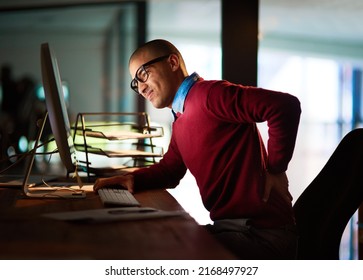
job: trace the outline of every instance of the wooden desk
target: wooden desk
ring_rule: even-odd
[[[195,222],[189,215],[183,216],[137,221],[124,221],[98,224],[72,223],[41,217],[41,214],[55,212],[92,209],[98,209],[103,207],[98,196],[92,192],[87,193],[87,198],[79,200],[39,199],[22,198],[20,190],[0,188],[0,259],[127,259],[234,259],[232,255],[218,244],[206,230]],[[147,206],[165,210],[178,210],[183,209],[172,196],[165,190],[158,190],[134,194],[142,206]]]

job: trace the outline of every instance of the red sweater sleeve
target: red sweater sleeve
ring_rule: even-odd
[[[267,148],[268,158],[267,167],[271,173],[278,173],[286,171],[289,161],[291,160],[295,144],[301,111],[299,100],[294,96],[286,93],[278,92],[259,88],[236,85],[225,81],[217,82],[210,89],[207,106],[209,111],[217,117],[232,122],[250,123],[257,122],[267,122],[268,128],[268,137]]]
[[[171,188],[176,187],[184,176],[186,172],[186,167],[181,159],[178,149],[175,143],[172,138],[167,151],[159,163],[153,165],[147,168],[143,168],[133,172],[134,178],[134,185],[135,191],[139,191],[143,189]]]

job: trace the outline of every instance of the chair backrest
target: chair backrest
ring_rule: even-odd
[[[339,250],[342,235],[347,224],[352,216],[363,202],[363,129],[359,128],[349,132],[342,140],[324,167],[318,175],[304,191],[293,206],[296,218],[296,221],[299,234],[298,259],[339,259]]]

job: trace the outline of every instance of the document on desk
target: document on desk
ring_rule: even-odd
[[[188,213],[184,211],[167,211],[159,210],[154,208],[146,207],[119,207],[117,208],[106,208],[89,210],[75,211],[60,212],[44,214],[42,216],[49,218],[66,221],[73,222],[87,222],[92,223],[109,222],[116,221],[139,220],[148,219],[169,217],[178,216],[182,216]]]

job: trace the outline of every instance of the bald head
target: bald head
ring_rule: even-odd
[[[146,57],[150,60],[154,58],[159,57],[170,54],[175,54],[178,56],[181,70],[186,74],[186,67],[182,56],[178,49],[171,43],[169,41],[161,39],[157,39],[148,42],[141,46],[137,49],[134,52],[131,56],[129,62],[129,66],[134,59],[139,59],[143,57]]]

